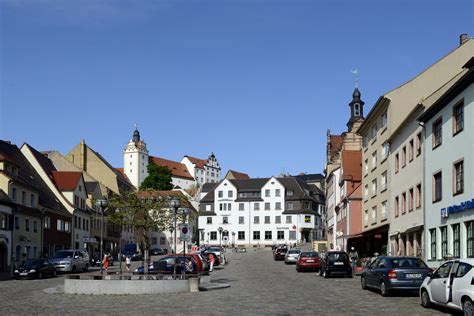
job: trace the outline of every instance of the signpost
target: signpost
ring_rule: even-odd
[[[186,241],[190,242],[191,238],[190,232],[189,225],[184,223],[180,225],[180,240],[183,241],[183,245],[184,263],[183,272],[185,278],[186,268]]]

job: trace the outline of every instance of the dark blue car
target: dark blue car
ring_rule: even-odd
[[[424,279],[431,270],[420,258],[412,257],[401,257],[379,256],[366,267],[361,277],[361,283],[362,289],[373,288],[380,290],[382,296],[388,296],[390,292],[395,290],[418,291]]]
[[[148,271],[150,273],[174,273],[174,256],[167,256],[157,261],[150,263]],[[186,266],[186,273],[192,273],[196,271],[196,263],[192,257],[177,256],[176,274],[182,274]],[[134,270],[134,274],[144,274],[144,267],[140,266]]]

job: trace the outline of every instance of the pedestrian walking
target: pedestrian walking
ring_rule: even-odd
[[[130,256],[127,256],[125,260],[127,271],[128,272],[130,272],[131,263],[131,259]]]
[[[356,261],[357,261],[358,255],[357,251],[353,248],[355,247],[351,247],[351,252],[349,254],[350,259],[351,259],[352,272],[354,275],[355,271]]]
[[[105,254],[104,253],[104,257],[102,261],[102,265],[103,269],[107,272],[106,273],[108,272],[109,260],[107,255]]]
[[[214,263],[215,261],[214,254],[210,253],[208,255],[210,267],[210,270],[208,271],[212,272],[213,270]]]

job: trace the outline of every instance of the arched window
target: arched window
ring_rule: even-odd
[[[360,105],[357,103],[355,103],[354,106],[354,116],[360,116]]]

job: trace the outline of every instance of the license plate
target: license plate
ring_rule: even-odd
[[[422,276],[422,274],[416,273],[409,273],[411,274],[406,274],[406,277],[409,278],[415,279],[416,278],[421,278]]]
[[[309,263],[316,262],[314,260],[307,260],[305,261]]]
[[[29,274],[27,272],[24,272],[20,273],[20,276],[26,276]]]
[[[345,263],[341,262],[335,262],[334,265],[342,265]]]

